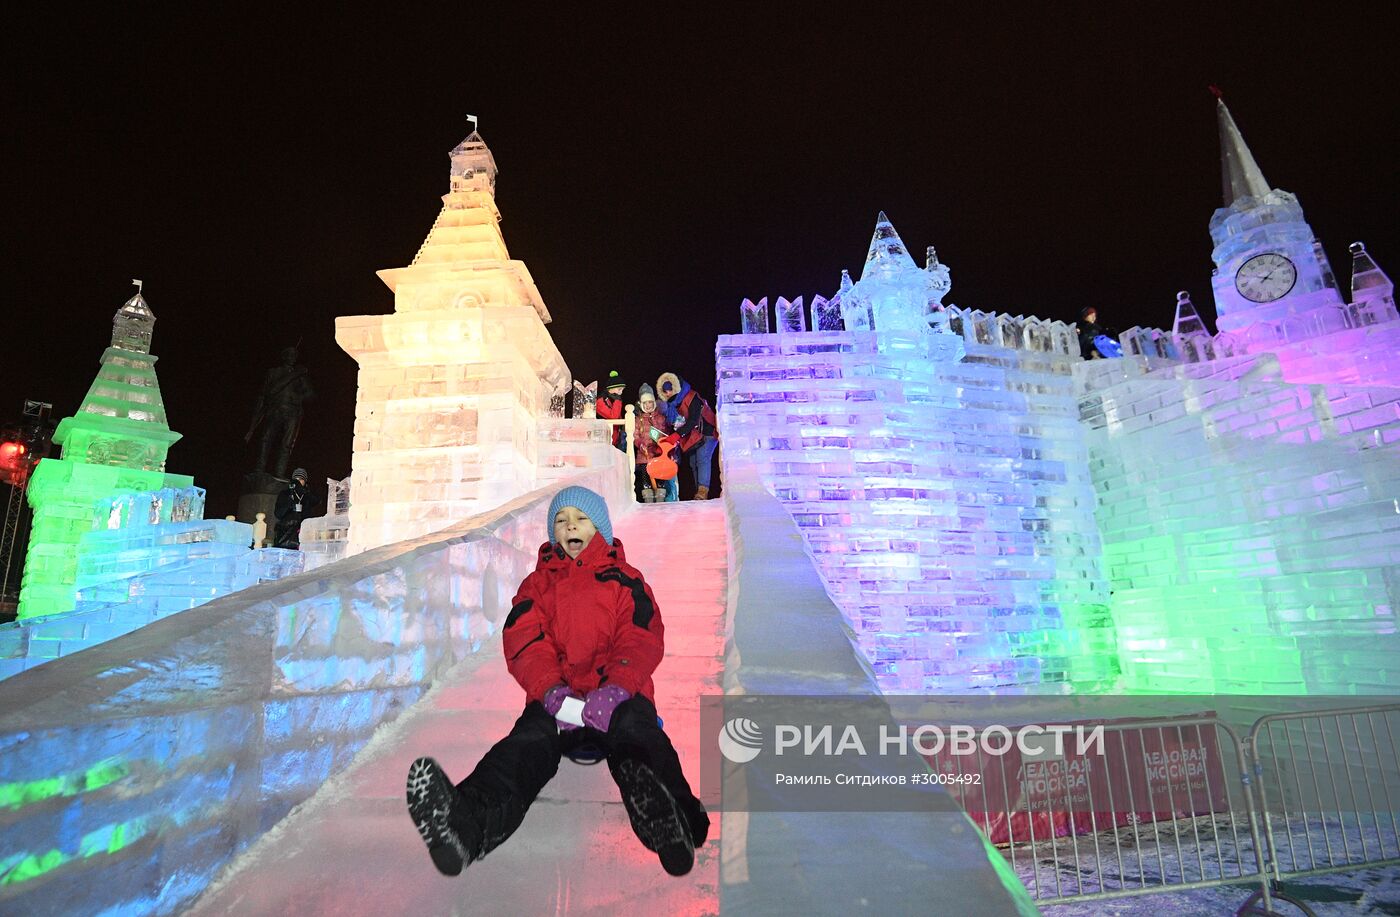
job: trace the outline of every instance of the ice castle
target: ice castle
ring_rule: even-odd
[[[1179,295],[1172,332],[1133,327],[1121,336],[1124,359],[1082,361],[1073,330],[1059,322],[943,307],[949,275],[931,251],[925,270],[917,268],[884,213],[880,214],[860,280],[814,302],[809,332],[798,300],[779,299],[777,332],[770,331],[766,298],[741,304],[745,333],[718,340],[717,373],[727,461],[753,462],[769,489],[789,506],[819,569],[887,691],[924,692],[969,690],[1326,693],[1393,692],[1400,684],[1400,514],[1400,329],[1391,283],[1358,242],[1353,247],[1352,301],[1347,304],[1294,195],[1268,186],[1223,101],[1218,103],[1225,205],[1211,218],[1219,334],[1210,335],[1186,293]]]
[[[524,264],[509,257],[499,230],[493,156],[475,131],[452,152],[449,194],[412,264],[380,274],[396,296],[393,314],[340,318],[336,338],[360,363],[352,473],[296,558],[248,547],[248,526],[201,518],[202,491],[160,466],[169,441],[149,355],[149,308],[122,316],[99,381],[72,424],[53,481],[117,475],[124,484],[51,502],[65,540],[34,569],[55,572],[76,609],[1,632],[0,781],[0,910],[9,913],[253,913],[314,909],[438,913],[460,902],[461,886],[421,881],[423,850],[402,811],[402,765],[416,741],[441,743],[468,758],[519,713],[497,642],[514,587],[533,563],[543,511],[560,479],[602,492],[667,610],[669,694],[658,699],[688,770],[700,753],[697,698],[706,694],[1217,692],[1394,693],[1400,684],[1395,610],[1400,598],[1400,325],[1390,281],[1358,243],[1347,303],[1293,195],[1269,187],[1224,105],[1219,105],[1225,202],[1212,221],[1218,334],[1182,294],[1170,329],[1132,328],[1122,334],[1123,358],[1082,361],[1072,324],[947,305],[952,273],[929,248],[921,268],[882,213],[858,278],[843,271],[835,295],[742,303],[742,332],[716,342],[725,500],[636,509],[606,424],[556,415],[571,378],[545,327],[549,316]],[[1027,895],[963,813],[725,812],[721,852],[697,867],[695,884],[658,884],[626,839],[626,815],[597,799],[588,769],[564,767],[555,788],[570,805],[538,806],[529,818],[559,841],[561,883],[527,881],[541,848],[511,845],[482,866],[502,870],[473,888],[473,906],[547,911],[605,900],[683,913],[752,912],[753,901],[825,910],[899,912],[912,900],[956,902],[960,913],[1032,913]],[[78,474],[78,431],[95,469]]]

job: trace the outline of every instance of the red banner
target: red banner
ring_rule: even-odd
[[[1216,728],[1212,725],[1180,725],[1180,718],[1153,718],[1151,724],[1113,729],[1115,723],[1145,723],[1141,720],[1097,720],[1070,722],[1088,735],[1095,726],[1103,725],[1102,743],[1079,750],[1074,732],[1065,735],[1061,755],[1052,748],[1025,756],[1015,742],[1003,755],[955,755],[948,751],[925,757],[942,782],[994,844],[1002,845],[1076,834],[1088,834],[1132,824],[1230,811],[1228,773],[1237,781],[1236,766],[1224,768]],[[1187,720],[1213,717],[1212,712],[1187,716]]]

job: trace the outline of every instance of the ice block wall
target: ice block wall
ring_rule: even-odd
[[[1400,587],[1400,388],[1293,384],[1283,381],[1278,359],[1270,354],[1185,363],[1153,355],[1082,363],[1077,369],[1090,463],[1099,496],[1098,518],[1109,573],[1124,685],[1127,690],[1238,693],[1393,693],[1400,688],[1400,643],[1396,623]]]
[[[1400,318],[1388,279],[1382,289],[1358,292],[1359,300],[1348,304],[1338,302],[1306,314],[1292,316],[1280,323],[1257,322],[1240,333],[1223,332],[1209,334],[1186,293],[1179,294],[1177,327],[1170,332],[1155,328],[1131,327],[1119,336],[1124,353],[1189,363],[1248,356],[1271,356],[1278,363],[1282,380],[1293,383],[1336,383],[1365,386],[1393,387],[1400,378]],[[1190,319],[1189,328],[1182,329],[1183,307]]]
[[[605,468],[625,477],[629,472],[627,454],[613,447],[611,442],[612,426],[602,419],[567,419],[550,417],[542,419],[539,424],[537,473],[541,486],[578,474],[587,469]]]
[[[537,485],[537,424],[570,386],[569,371],[544,326],[551,318],[524,263],[510,258],[498,226],[500,217],[494,198],[496,161],[475,132],[451,152],[450,190],[422,247],[408,267],[378,272],[396,297],[393,314],[337,318],[336,340],[360,365],[352,461],[349,553],[435,531],[531,490]]]
[[[557,487],[550,486],[448,531],[371,551],[310,572],[219,599],[84,652],[0,682],[0,837],[0,914],[176,913],[208,884],[219,868],[308,796],[364,746],[375,727],[410,706],[448,668],[476,651],[503,623],[514,591],[545,537],[545,510]],[[599,470],[569,480],[602,492],[615,515],[632,507],[624,475]]]
[[[110,640],[164,617],[257,584],[278,579],[302,570],[302,554],[281,549],[250,550],[252,526],[232,521],[203,519],[204,491],[196,487],[114,496],[97,501],[90,513],[92,529],[80,536],[76,607],[71,612],[28,618],[0,626],[0,679]]]
[[[852,625],[884,691],[930,692],[992,687],[1026,690],[1088,690],[1114,682],[1117,660],[1085,441],[1080,429],[1072,368],[1079,358],[1073,331],[1060,323],[950,310],[952,332],[962,335],[966,356],[959,362],[929,358],[919,335],[877,331],[817,331],[721,336],[716,347],[720,416],[726,464],[753,463],[762,481],[792,511],[829,591]]]

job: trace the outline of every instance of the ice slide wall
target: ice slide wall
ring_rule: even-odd
[[[751,808],[778,811],[734,811],[726,794],[721,853],[720,912],[736,914],[903,914],[942,911],[978,917],[1038,913],[1023,886],[950,797],[947,810],[918,812],[781,812],[782,789],[752,778],[741,789]],[[749,460],[724,457],[723,478],[729,528],[728,622],[724,668],[725,694],[879,696],[875,675],[864,659],[839,608],[829,596],[796,523],[782,502],[769,494]],[[920,758],[908,761],[910,772],[926,767]]]
[[[377,727],[413,704],[444,671],[489,641],[504,619],[515,587],[534,563],[544,510],[556,483],[439,533],[380,548],[319,569],[230,595],[71,656],[65,656],[0,683],[0,914],[173,914],[197,895],[224,865],[352,759]],[[593,471],[572,479],[600,491],[615,508],[624,506],[626,479],[614,471]]]

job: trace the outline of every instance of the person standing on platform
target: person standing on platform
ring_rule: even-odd
[[[657,391],[664,400],[664,410],[675,431],[681,438],[680,447],[682,455],[693,473],[696,485],[695,500],[709,499],[713,459],[719,438],[716,417],[709,403],[686,382],[672,373],[664,373],[658,378]]]
[[[634,434],[636,445],[635,491],[637,502],[675,502],[679,499],[677,479],[673,477],[661,481],[661,488],[655,488],[665,495],[653,501],[646,499],[645,491],[653,489],[647,467],[649,462],[662,456],[663,448],[660,441],[672,433],[672,428],[658,402],[650,385],[642,384],[637,410],[634,417]]]
[[[605,394],[599,397],[595,403],[596,416],[601,419],[612,420],[620,420],[624,418],[625,406],[622,396],[625,390],[625,382],[617,371],[609,371]],[[612,434],[612,442],[614,447],[625,453],[627,448],[625,425],[613,425]]]
[[[274,547],[299,550],[299,532],[302,521],[309,515],[310,494],[307,485],[307,471],[302,468],[296,468],[293,472],[287,487],[277,498],[275,514],[277,520]]]

